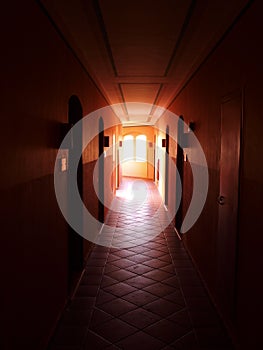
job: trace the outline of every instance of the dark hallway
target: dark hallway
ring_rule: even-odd
[[[263,75],[262,20],[263,2],[259,0],[34,0],[19,1],[1,3],[1,128],[2,162],[0,179],[1,193],[1,315],[0,348],[5,350],[164,349],[208,350],[231,349],[241,350],[262,348],[263,281],[261,277],[263,236],[262,211],[263,185],[262,132],[263,110],[262,87]]]

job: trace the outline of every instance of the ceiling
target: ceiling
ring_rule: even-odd
[[[168,108],[176,96],[224,35],[229,29],[247,3],[247,0],[161,0],[41,0],[41,4],[67,44],[71,49],[75,56],[91,77],[108,103],[112,104],[121,103],[121,105],[113,107],[124,125],[154,124],[160,112],[155,106]],[[135,105],[128,102],[140,102],[147,103]]]

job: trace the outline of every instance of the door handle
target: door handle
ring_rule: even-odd
[[[220,205],[224,205],[225,203],[225,197],[221,195],[220,195],[217,200]]]

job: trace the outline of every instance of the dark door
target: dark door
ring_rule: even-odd
[[[80,274],[83,268],[83,237],[76,233],[69,225],[68,234],[68,255],[69,277],[69,292],[71,293]],[[71,170],[73,166],[74,160],[81,153],[82,145],[82,128],[77,129],[79,130],[74,130],[72,134],[72,147],[69,151],[69,172],[68,201],[69,215],[74,215],[77,219],[80,224],[81,229],[82,227],[82,222],[83,218],[82,207],[76,208],[76,204],[72,202],[71,195],[71,184],[74,180],[71,173]],[[69,101],[68,110],[68,119],[70,124],[75,124],[82,119],[82,108],[81,104],[79,100],[76,96],[72,96]],[[78,188],[81,198],[83,198],[83,170],[82,157],[81,157],[78,165],[77,178]]]
[[[100,118],[99,121],[99,177],[98,182],[99,190],[98,211],[98,217],[99,221],[103,223],[104,221],[104,170],[104,122],[102,118]]]
[[[180,234],[180,230],[182,225],[183,219],[183,194],[184,166],[184,159],[183,150],[181,146],[182,144],[184,129],[184,121],[182,116],[178,119],[177,132],[177,140],[176,161],[176,165],[179,177],[177,175],[176,178],[176,191],[175,195],[176,205],[175,207],[178,207],[178,209],[175,216],[175,227],[176,231]],[[178,195],[181,193],[181,196]],[[181,192],[180,190],[181,187]]]
[[[120,143],[118,141],[116,149],[116,154],[117,170],[117,181],[116,185],[117,189],[119,188],[120,184],[120,152],[119,147]]]
[[[220,191],[218,199],[218,239],[217,243],[218,261],[218,290],[220,303],[223,310],[229,320],[233,320],[234,314],[235,286],[236,272],[237,246],[238,201],[239,193],[239,174],[240,152],[241,117],[242,109],[242,102],[241,95],[237,94],[226,98],[221,105],[221,146],[220,169]]]
[[[156,135],[154,135],[154,143],[153,147],[154,151],[154,158],[153,162],[154,168],[154,177],[153,179],[155,182],[156,178]]]
[[[166,143],[165,148],[166,146],[165,161],[165,205],[168,205],[168,201],[169,185],[169,126],[167,126],[166,129]]]

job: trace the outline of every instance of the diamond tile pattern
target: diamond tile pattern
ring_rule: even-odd
[[[64,312],[48,349],[126,349],[197,349],[215,349],[219,346],[226,349],[233,349],[226,332],[184,248],[167,219],[158,191],[152,181],[124,178],[119,191],[118,202],[108,214],[106,222],[114,230],[102,232],[111,243],[111,247],[95,245],[91,253],[81,281],[73,299]],[[142,202],[136,196],[141,188],[147,188],[147,194]],[[124,192],[132,188],[135,190],[134,200]],[[162,230],[160,225],[167,222],[167,227]]]

